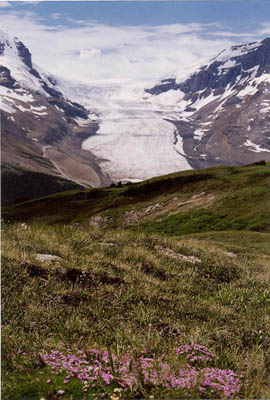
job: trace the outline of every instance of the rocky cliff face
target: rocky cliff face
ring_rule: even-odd
[[[0,85],[8,88],[11,89],[15,87],[16,82],[11,76],[10,71],[8,68],[1,66],[0,67]]]
[[[202,66],[194,73],[180,81],[175,77],[169,77],[150,89],[146,89],[146,93],[150,94],[150,101],[157,103],[166,96],[175,93],[179,93],[177,102],[171,104],[174,110],[174,116],[169,118],[177,128],[176,138],[180,136],[183,141],[183,149],[191,165],[195,168],[219,164],[241,164],[266,159],[270,161],[270,39],[268,38],[260,42],[255,42],[225,50],[207,64]]]
[[[31,70],[32,70],[32,59],[30,51],[26,47],[18,38],[14,38],[14,42],[15,42],[18,53],[18,55],[25,65]]]
[[[238,81],[252,76],[259,77],[264,74],[270,74],[270,37],[260,42],[256,42],[245,45],[232,47],[229,51],[224,51],[215,58],[211,60],[209,64],[203,66],[196,72],[182,82],[177,83],[175,78],[162,79],[161,83],[150,89],[146,89],[146,92],[156,95],[169,90],[180,90],[185,93],[192,93],[204,90],[211,89],[217,90],[217,94],[223,93],[221,89],[225,89],[229,84],[232,88]],[[254,75],[254,68],[256,70]]]

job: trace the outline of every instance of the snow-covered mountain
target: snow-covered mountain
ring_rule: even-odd
[[[1,31],[0,36],[0,103],[2,119],[2,159],[4,163],[24,166],[43,172],[64,177],[85,185],[97,186],[107,184],[112,180],[127,180],[136,181],[176,171],[220,164],[243,164],[262,160],[270,160],[270,39],[246,45],[236,46],[221,53],[207,64],[193,69],[193,73],[182,79],[183,71],[160,81],[154,87],[146,89],[135,85],[94,85],[68,81],[46,72],[32,62],[30,51],[16,38],[11,38]]]
[[[88,137],[97,130],[96,116],[94,112],[71,100],[64,96],[56,85],[54,78],[32,63],[31,53],[18,38],[12,38],[1,30],[0,35],[0,100],[2,144],[2,164],[5,168],[22,168],[72,180],[82,185],[101,185],[110,182],[109,178],[103,174],[94,157],[90,152],[80,149],[83,138]]]
[[[258,161],[262,159],[270,160],[270,38],[265,40],[233,47],[224,51],[204,65],[192,67],[192,73],[183,78],[183,70],[163,80],[150,89],[134,86],[90,87],[83,85],[75,87],[58,80],[58,85],[67,96],[87,107],[93,106],[99,111],[99,128],[96,134],[83,142],[83,148],[87,149],[99,158],[102,169],[114,179],[139,180],[179,170],[204,167],[221,164],[244,164]]]
[[[177,134],[181,136],[184,142],[183,149],[190,163],[194,168],[218,164],[242,164],[270,158],[270,39],[263,40],[245,45],[236,46],[222,52],[216,57],[185,78],[177,79],[177,74],[162,81],[152,88],[146,90],[150,97],[151,101],[157,104],[170,104],[176,114],[171,120],[177,128]]]

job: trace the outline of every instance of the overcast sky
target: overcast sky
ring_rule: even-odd
[[[146,82],[154,82],[175,72],[188,71],[188,65],[199,63],[214,56],[223,49],[232,45],[258,40],[270,35],[270,0],[231,0],[145,1],[38,1],[8,1],[0,1],[1,26],[11,34],[19,37],[30,49],[34,63],[55,74],[66,78],[90,82],[112,82],[116,81],[137,83]]]

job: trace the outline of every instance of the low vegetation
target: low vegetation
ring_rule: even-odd
[[[3,211],[3,216],[6,221],[33,221],[48,224],[78,222],[83,222],[95,214],[111,217],[113,227],[125,226],[124,214],[131,210],[138,212],[152,205],[161,204],[163,210],[151,214],[149,219],[139,218],[140,229],[151,233],[184,234],[213,230],[240,230],[270,232],[270,222],[268,204],[270,204],[270,164],[265,165],[240,167],[214,167],[203,170],[187,171],[148,180],[140,183],[100,189],[69,191],[7,207]],[[177,201],[172,204],[173,198]],[[193,202],[193,196],[197,198]]]
[[[107,189],[63,193],[5,209],[2,240],[2,379],[3,383],[2,398],[10,400],[33,399],[100,399],[223,398],[270,398],[270,356],[270,292],[269,288],[270,268],[270,224],[267,203],[269,196],[269,165],[243,168],[212,168],[199,179],[186,179],[197,171],[181,173],[139,184]],[[135,188],[151,186],[154,181],[154,193]],[[45,261],[40,258],[40,254],[55,256]],[[247,223],[237,225],[240,220]]]

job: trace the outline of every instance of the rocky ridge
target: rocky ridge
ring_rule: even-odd
[[[98,127],[94,113],[80,104],[72,101],[59,90],[54,79],[33,63],[31,54],[27,47],[18,39],[9,37],[5,32],[0,31],[0,102],[2,126],[2,164],[6,171],[12,169],[24,171],[36,172],[75,182],[82,186],[98,186],[110,181],[101,171],[93,155],[89,152],[81,149],[81,143],[84,138],[94,134]]]
[[[178,80],[176,76],[165,79],[145,92],[150,95],[150,101],[157,103],[162,100],[164,96],[177,98],[171,104],[174,108],[175,114],[171,120],[177,128],[175,138],[176,142],[179,136],[183,141],[183,149],[191,165],[195,168],[209,166],[216,164],[242,164],[258,161],[262,159],[270,160],[270,120],[269,116],[270,106],[270,38],[261,41],[233,47],[224,51],[184,79]]]

